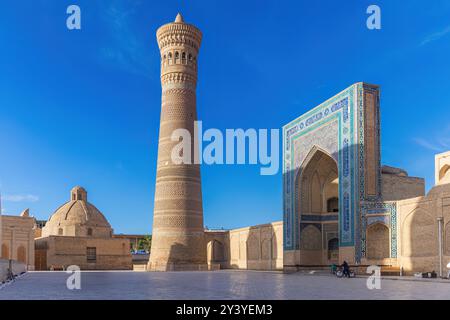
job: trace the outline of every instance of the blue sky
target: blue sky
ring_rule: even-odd
[[[5,214],[17,214],[27,207],[38,219],[47,219],[58,206],[69,200],[69,190],[77,184],[88,189],[90,199],[107,217],[117,233],[150,233],[151,229],[160,108],[159,55],[155,34],[157,27],[174,19],[179,10],[187,21],[198,26],[204,34],[199,61],[198,112],[205,128],[278,128],[355,82],[364,81],[381,85],[382,163],[404,168],[413,176],[426,177],[427,191],[434,183],[434,153],[450,150],[450,2],[446,0],[421,1],[301,0],[202,1],[48,0],[3,0],[0,5],[0,183]],[[282,175],[260,176],[258,166],[202,166],[205,226],[230,228],[282,220]],[[82,31],[69,31],[66,27],[66,8],[73,3],[79,5],[82,12]],[[366,29],[366,8],[371,4],[380,5],[382,12],[382,29],[374,31]]]

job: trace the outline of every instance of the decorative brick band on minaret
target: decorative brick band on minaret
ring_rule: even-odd
[[[191,134],[193,151],[194,131],[194,123],[197,119],[196,104],[197,58],[202,36],[201,31],[192,25],[184,23],[182,16],[178,14],[174,23],[165,24],[157,30],[157,38],[161,56],[162,103],[160,125],[156,182],[151,253],[147,270],[152,271],[191,270],[199,270],[207,268],[206,255],[206,247],[204,237],[202,199],[200,168],[199,164],[176,164],[172,162],[171,156],[172,150],[178,143],[171,140],[171,136],[174,130],[182,128],[188,130]],[[192,163],[194,163],[194,152],[192,153]]]

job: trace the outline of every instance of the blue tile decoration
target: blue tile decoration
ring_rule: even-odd
[[[301,231],[305,228],[310,225],[314,226],[319,230],[321,231],[322,229],[322,224],[320,223],[300,223],[300,231]]]
[[[338,165],[339,187],[339,233],[340,247],[356,246],[356,261],[360,260],[363,252],[362,243],[364,221],[360,213],[361,204],[367,202],[381,202],[381,167],[379,163],[379,140],[375,150],[378,162],[377,175],[378,188],[376,196],[365,196],[365,155],[366,151],[364,143],[364,90],[376,92],[378,98],[378,88],[358,82],[283,127],[283,205],[284,237],[284,250],[298,250],[301,229],[298,213],[296,209],[296,178],[300,169],[301,163],[295,163],[299,155],[310,151],[296,148],[296,145],[301,146],[300,141],[310,133],[332,125],[332,123],[337,123],[337,137],[325,137],[320,146],[334,158]],[[377,97],[376,106],[376,131],[379,135],[379,100]],[[335,152],[331,151],[335,147]]]
[[[322,215],[318,214],[320,215],[302,215],[303,221],[317,221],[321,222],[330,221],[338,221],[338,215]]]
[[[362,227],[362,235],[360,241],[361,253],[361,257],[366,257],[366,235],[367,227],[374,223],[378,222],[382,222],[390,229],[391,253],[391,258],[397,258],[398,247],[397,246],[397,202],[367,202],[361,206],[361,217],[363,222]]]

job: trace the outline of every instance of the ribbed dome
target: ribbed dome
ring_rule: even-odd
[[[83,187],[74,187],[71,192],[71,200],[60,207],[54,212],[46,224],[42,231],[42,236],[58,235],[62,236],[85,236],[106,237],[110,237],[112,233],[111,227],[104,215],[93,205],[87,202],[87,193]]]

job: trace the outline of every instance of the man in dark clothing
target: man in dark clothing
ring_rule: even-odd
[[[343,275],[349,278],[350,278],[350,271],[348,263],[345,260],[342,265],[343,271]]]

